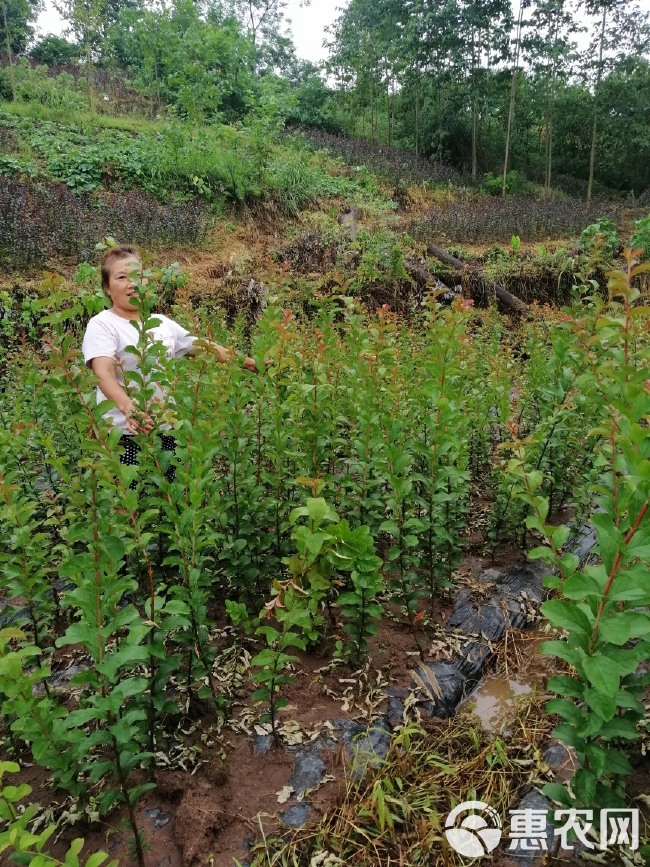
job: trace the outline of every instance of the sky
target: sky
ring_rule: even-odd
[[[325,27],[333,22],[338,16],[340,7],[347,5],[346,0],[312,0],[310,7],[301,7],[301,0],[287,0],[287,17],[291,20],[294,43],[299,57],[317,63],[325,59],[328,53],[322,44],[326,36]],[[47,33],[62,34],[66,26],[54,8],[53,0],[45,0],[44,9],[38,20],[38,30],[41,35]]]

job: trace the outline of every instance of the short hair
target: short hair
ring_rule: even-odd
[[[138,252],[133,246],[124,244],[113,247],[109,247],[102,256],[100,264],[101,278],[102,289],[107,290],[110,279],[110,270],[113,262],[133,256],[140,258]]]

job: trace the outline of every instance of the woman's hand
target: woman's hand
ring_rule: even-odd
[[[153,429],[154,425],[153,421],[150,415],[140,410],[132,400],[127,399],[118,409],[125,415],[125,432],[132,435],[139,433],[148,433]]]

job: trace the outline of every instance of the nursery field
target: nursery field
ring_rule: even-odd
[[[22,303],[2,294],[0,518],[3,574],[0,649],[2,732],[1,850],[20,864],[148,865],[452,865],[469,863],[445,837],[445,817],[458,803],[479,799],[501,813],[533,804],[536,810],[640,808],[640,846],[611,845],[608,863],[643,864],[648,856],[647,795],[650,516],[650,402],[647,271],[628,250],[602,281],[584,282],[564,308],[534,305],[516,319],[461,295],[444,305],[439,292],[424,293],[415,316],[364,303],[341,287],[287,292],[288,259],[271,269],[252,316],[195,294],[179,266],[144,271],[149,284],[140,286],[139,371],[126,377],[141,410],[172,429],[176,452],[164,450],[159,436],[138,435],[139,464],[120,464],[119,432],[106,426],[79,348],[86,323],[104,305],[94,265],[85,263],[67,278],[53,273]],[[253,355],[260,373],[217,362],[207,345],[200,357],[173,361],[146,337],[156,311],[167,313],[194,333]],[[490,863],[519,863],[515,836],[506,834]],[[175,400],[153,401],[154,381]],[[541,836],[554,844],[550,823]]]
[[[470,867],[555,867],[580,863],[627,867],[650,866],[650,14],[638,0],[444,0],[343,0],[170,0],[1,0],[0,48],[0,867]],[[102,313],[132,336],[133,297],[140,308],[136,342],[117,353],[107,339],[82,356],[90,318]],[[96,405],[98,383],[120,403]],[[115,409],[131,439],[105,419]]]

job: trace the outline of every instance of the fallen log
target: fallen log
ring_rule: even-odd
[[[461,287],[455,285],[449,286],[439,278],[431,273],[419,263],[413,260],[405,260],[404,265],[405,269],[410,278],[420,285],[429,287],[434,290],[440,293],[437,297],[440,302],[444,304],[449,304],[460,295]]]
[[[434,244],[429,244],[427,248],[428,253],[443,263],[458,270],[460,277],[464,273],[470,273],[479,276],[483,282],[487,291],[493,293],[499,302],[505,307],[519,314],[528,313],[529,309],[528,305],[519,298],[508,291],[500,285],[486,279],[480,274],[479,270],[470,266],[453,256],[446,250]]]

